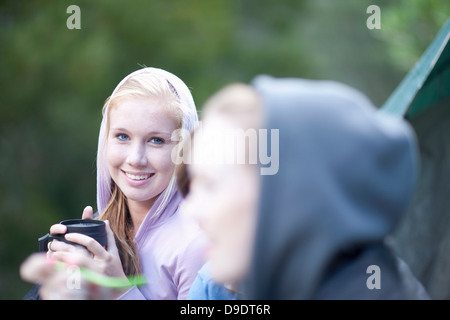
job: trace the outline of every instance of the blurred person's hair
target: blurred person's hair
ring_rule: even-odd
[[[230,120],[235,127],[243,129],[258,129],[262,127],[264,115],[260,98],[254,89],[249,85],[237,83],[238,84],[232,84],[222,89],[209,98],[205,103],[202,112],[202,120],[215,116],[224,117]],[[191,178],[188,169],[188,165],[182,162],[177,166],[176,171],[178,187],[184,198],[189,194]],[[199,128],[190,131],[190,139],[185,139],[184,143],[181,144],[181,148],[187,153],[192,152],[196,133]]]
[[[246,84],[236,83],[227,86],[216,93],[206,101],[202,110],[202,121],[212,116],[222,116],[231,120],[236,127],[243,129],[257,129],[261,128],[263,124],[264,114],[262,108],[262,102],[257,92],[251,86]]]
[[[181,164],[176,167],[176,172],[178,189],[179,189],[181,193],[184,198],[189,194],[190,188],[190,184],[191,180],[188,172],[186,164],[183,162]]]

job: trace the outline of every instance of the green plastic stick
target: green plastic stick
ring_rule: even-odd
[[[83,276],[87,280],[97,285],[105,287],[118,289],[130,287],[135,285],[138,286],[146,284],[146,280],[143,275],[129,276],[126,278],[112,277],[101,274],[93,271],[84,267],[79,267],[82,278]],[[61,262],[57,262],[54,267],[58,270],[63,270],[67,264]]]
[[[145,278],[141,275],[134,276],[130,276],[125,279],[125,278],[112,277],[104,275],[83,267],[81,267],[80,270],[83,277],[87,280],[91,282],[100,286],[112,288],[125,288],[130,287],[135,285],[138,286],[145,284],[146,282]]]

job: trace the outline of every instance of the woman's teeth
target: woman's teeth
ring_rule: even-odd
[[[126,176],[134,180],[144,180],[149,178],[152,174],[142,175],[135,175],[128,173],[125,172]]]

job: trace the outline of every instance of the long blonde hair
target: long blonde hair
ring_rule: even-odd
[[[194,103],[189,91],[182,81],[172,74],[160,69],[146,68],[131,74],[118,85],[111,96],[106,100],[102,110],[103,120],[99,140],[99,150],[97,160],[97,202],[101,220],[108,220],[114,234],[124,271],[128,276],[141,273],[141,266],[137,249],[133,240],[133,226],[127,203],[126,197],[110,177],[105,161],[109,129],[109,112],[123,99],[138,97],[150,97],[160,102],[175,119],[178,123],[178,128],[185,128],[189,130],[197,123],[197,116]],[[175,169],[171,179],[166,188],[160,196],[162,200],[154,215],[155,216],[162,212],[174,193],[178,192],[177,187]]]

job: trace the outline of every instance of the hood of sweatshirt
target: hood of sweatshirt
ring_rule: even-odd
[[[330,267],[344,252],[354,252],[373,243],[381,243],[397,224],[406,210],[412,197],[417,174],[418,161],[416,139],[413,131],[406,121],[378,111],[365,95],[350,87],[336,82],[295,79],[278,79],[267,76],[259,76],[251,82],[262,98],[265,108],[267,129],[279,129],[279,170],[275,175],[263,175],[255,244],[251,269],[244,285],[244,294],[251,299],[309,299],[314,298],[321,284],[330,277]],[[368,277],[364,270],[364,279]]]

